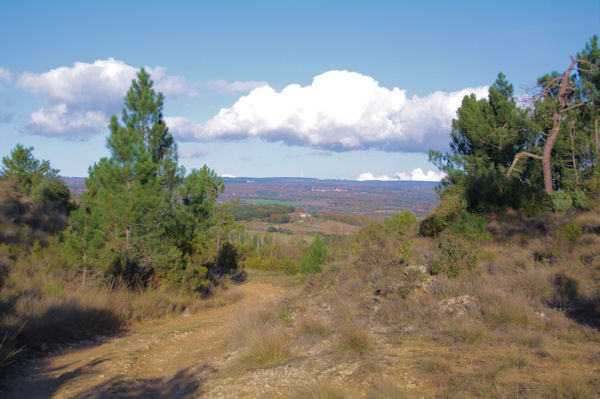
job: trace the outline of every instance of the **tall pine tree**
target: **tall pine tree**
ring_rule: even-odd
[[[169,212],[172,193],[180,180],[180,171],[177,166],[177,150],[176,145],[163,120],[163,95],[154,91],[152,80],[143,68],[126,95],[121,124],[114,115],[111,119],[108,146],[112,157],[102,159],[90,168],[86,183],[89,193],[89,205],[93,210],[92,214],[104,237],[106,249],[114,254],[113,270],[122,272],[128,284],[137,283],[156,271],[158,267],[170,267],[173,250],[161,239],[165,231],[165,221]]]

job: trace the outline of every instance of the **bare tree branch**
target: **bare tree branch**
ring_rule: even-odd
[[[520,158],[524,157],[528,157],[541,160],[544,158],[540,155],[524,151],[516,154],[511,165],[508,170],[506,176],[510,177],[511,174],[517,163]]]

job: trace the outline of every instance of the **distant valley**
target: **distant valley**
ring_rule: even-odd
[[[387,218],[405,209],[409,209],[419,217],[426,216],[439,201],[435,188],[438,183],[434,182],[400,181],[372,181],[326,180],[310,178],[255,178],[243,177],[229,178],[223,178],[226,188],[220,199],[224,201],[231,199],[240,199],[240,204],[261,203],[277,203],[301,207],[310,212],[327,212],[377,218]],[[62,177],[70,189],[77,194],[85,190],[84,177]]]

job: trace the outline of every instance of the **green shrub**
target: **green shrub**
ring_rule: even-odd
[[[446,188],[446,189],[442,195],[442,201],[433,214],[430,215],[422,221],[418,232],[425,237],[436,237],[445,230],[451,226],[452,222],[456,220],[458,216],[462,211],[466,210],[467,204],[464,198],[464,189],[458,186],[451,186]]]
[[[572,221],[562,226],[557,235],[557,239],[562,240],[560,239],[565,238],[568,242],[572,244],[580,237],[582,233],[582,229],[578,224]]]
[[[589,209],[589,199],[587,195],[583,190],[578,189],[573,191],[572,196],[573,202],[573,206],[579,209],[585,210]]]
[[[437,252],[430,264],[430,272],[433,274],[444,274],[450,278],[456,278],[460,276],[463,271],[475,271],[478,267],[478,250],[475,244],[466,240],[459,236],[455,235],[448,231],[445,231],[437,238],[438,244]]]
[[[473,241],[487,242],[490,241],[491,237],[490,233],[486,230],[487,224],[487,217],[475,215],[466,211],[462,211],[458,216],[456,221],[452,223],[451,228],[454,233],[461,235],[468,240]]]
[[[299,267],[299,271],[304,274],[311,273],[316,273],[321,271],[321,267],[325,262],[327,254],[327,248],[318,234],[305,253],[301,260]]]
[[[558,213],[566,211],[572,209],[573,205],[573,201],[571,197],[567,192],[558,190],[553,192],[551,196],[552,207],[554,211]]]
[[[517,178],[506,178],[505,174],[496,169],[481,169],[467,176],[465,183],[466,187],[465,194],[469,210],[478,213],[503,213],[507,208],[520,209],[528,216],[534,216],[548,208],[547,195],[532,185],[524,182]]]
[[[238,263],[238,254],[237,250],[233,244],[227,241],[220,249],[218,254],[217,263],[218,267],[227,269],[232,270],[237,269]]]
[[[547,212],[552,210],[552,205],[551,198],[545,192],[541,191],[533,190],[531,188],[521,195],[518,208],[522,210],[523,214],[528,217],[534,217],[540,214],[540,213]]]
[[[589,198],[592,199],[596,199],[600,198],[600,176],[597,175],[592,177],[586,182],[586,189],[588,193]]]
[[[513,184],[514,180],[508,179],[499,170],[492,168],[487,169],[482,169],[472,172],[466,178],[466,197],[469,210],[476,212],[490,212],[499,213],[503,212],[509,207],[515,207],[515,201],[519,187]]]
[[[410,262],[411,256],[411,252],[412,240],[408,240],[400,243],[398,251],[399,253],[399,257],[402,264],[408,265]]]
[[[391,218],[384,221],[384,226],[387,232],[397,236],[401,236],[408,232],[416,223],[416,218],[413,213],[409,210],[405,210],[396,215]]]
[[[435,237],[440,233],[442,229],[439,225],[434,215],[429,215],[424,219],[419,226],[419,234],[425,237]]]
[[[42,291],[45,296],[58,299],[64,299],[65,297],[65,293],[61,285],[57,283],[48,283],[43,287]]]
[[[191,292],[195,291],[203,293],[209,293],[211,284],[208,273],[208,268],[200,264],[188,263],[186,269],[182,273],[181,283]]]

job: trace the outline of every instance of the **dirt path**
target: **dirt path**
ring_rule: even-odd
[[[231,354],[228,348],[228,326],[234,313],[280,297],[284,290],[271,285],[249,282],[235,288],[241,291],[244,299],[232,305],[201,311],[191,315],[184,315],[138,324],[126,335],[94,346],[65,350],[42,359],[23,376],[14,378],[9,387],[8,398],[127,398],[140,397],[144,398],[167,397],[171,398],[199,397],[217,382],[220,368]]]

